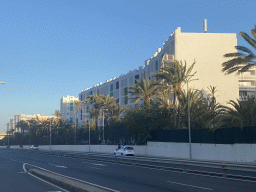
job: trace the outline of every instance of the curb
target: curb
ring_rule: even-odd
[[[118,192],[118,191],[107,188],[100,186],[87,182],[76,179],[62,175],[43,169],[32,165],[26,164],[23,165],[25,172],[27,172],[42,179],[58,186],[66,190],[74,192]],[[26,169],[25,167],[26,165]]]

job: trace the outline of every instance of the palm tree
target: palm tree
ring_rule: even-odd
[[[158,93],[159,89],[159,85],[161,85],[155,79],[153,80],[148,79],[147,82],[144,77],[142,80],[140,80],[136,79],[137,82],[138,83],[128,89],[130,89],[129,93],[134,97],[128,99],[133,100],[135,100],[135,103],[137,103],[142,100],[145,106],[149,106],[151,101],[155,98]]]
[[[76,124],[75,129],[75,142],[74,140],[76,146],[76,132],[78,124],[78,115],[79,109],[80,109],[82,104],[81,101],[77,100],[78,101],[74,101],[75,106],[75,110],[74,111],[76,119],[76,123],[74,124]]]
[[[98,119],[100,115],[100,110],[102,106],[102,100],[100,96],[98,95],[92,95],[88,96],[84,102],[88,103],[92,103],[93,105],[93,109],[90,110],[90,112],[95,122],[96,127],[96,131],[98,131]]]
[[[225,54],[224,57],[228,58],[232,58],[231,60],[227,61],[222,64],[223,68],[222,71],[226,73],[224,74],[230,74],[236,72],[239,74],[247,71],[251,68],[256,66],[256,55],[249,49],[243,46],[235,46],[235,47],[239,52]],[[255,28],[251,30],[251,35],[254,37],[252,38],[246,33],[242,31],[238,34],[254,48],[255,51],[256,47],[256,26],[255,24]]]
[[[211,98],[211,102],[212,104],[216,104],[216,99],[215,94],[218,90],[217,91],[216,86],[211,86],[210,84],[210,87],[207,87],[210,93],[208,96]]]
[[[179,102],[182,91],[182,84],[183,84],[188,81],[192,81],[189,79],[194,76],[196,72],[191,75],[192,70],[194,66],[195,62],[187,69],[187,65],[185,61],[184,66],[181,60],[180,62],[176,60],[173,61],[164,63],[164,66],[159,69],[162,71],[153,74],[157,79],[161,80],[164,85],[170,85],[172,86],[173,98],[173,105],[177,105],[178,106],[177,113],[178,118],[178,122],[176,124],[176,118],[174,118],[174,123],[179,129],[180,127],[180,102]]]
[[[253,96],[249,96],[246,101],[241,101],[237,100],[237,102],[236,102],[232,100],[227,104],[229,104],[233,107],[224,106],[220,106],[219,109],[219,113],[221,114],[220,121],[217,127],[215,128],[223,127],[221,126],[230,127],[239,127],[243,130],[243,127],[255,126],[256,124],[256,106],[255,97]]]
[[[183,120],[184,128],[188,126],[187,122],[188,114],[188,98],[189,100],[190,117],[192,128],[210,128],[214,125],[214,121],[217,114],[216,112],[215,103],[213,105],[210,98],[204,98],[202,92],[203,91],[195,90],[189,90],[188,95],[184,91],[181,95],[181,104],[184,121]]]
[[[52,115],[56,116],[58,124],[59,124],[59,120],[60,120],[63,114],[63,112],[62,114],[59,110],[55,110],[55,111]]]
[[[101,97],[102,106],[102,110],[106,110],[105,109],[109,112],[110,112],[111,106],[113,106],[116,100],[114,97],[109,97],[109,95],[99,95],[100,99]],[[108,118],[109,120],[109,115],[108,115],[109,113],[104,113],[104,118],[103,116],[104,120],[104,124],[107,124]]]
[[[27,130],[28,130],[28,126],[27,122],[26,122],[23,120],[22,120],[18,122],[16,126],[21,130],[22,135],[24,135],[24,131]]]

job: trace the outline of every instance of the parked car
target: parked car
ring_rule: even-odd
[[[38,150],[39,149],[38,145],[33,145],[29,148],[31,149]]]
[[[120,149],[116,149],[114,152],[115,155],[130,156],[134,156],[135,154],[134,149],[133,151],[133,147],[125,146],[121,146],[121,148]]]
[[[18,149],[23,149],[23,147],[24,146],[20,145],[19,144]]]

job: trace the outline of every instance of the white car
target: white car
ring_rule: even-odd
[[[30,149],[39,150],[39,149],[38,145],[32,145],[30,148]]]
[[[134,156],[135,154],[134,149],[133,151],[133,147],[123,146],[119,149],[116,149],[114,152],[115,155],[130,156]]]

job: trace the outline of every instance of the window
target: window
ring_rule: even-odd
[[[128,104],[128,99],[127,95],[124,99],[124,103],[125,105]]]
[[[239,94],[241,96],[247,96],[247,91],[240,91]]]
[[[156,60],[155,63],[155,70],[157,73],[158,69],[158,60]]]
[[[70,100],[70,103],[73,103],[73,100]]]
[[[73,111],[73,106],[70,106],[70,111]]]
[[[253,70],[251,71],[250,72],[251,75],[255,75],[255,70]]]
[[[100,90],[98,88],[97,90],[97,95],[101,94],[100,93]]]
[[[117,98],[116,103],[119,103],[119,98]]]
[[[124,95],[127,95],[128,93],[127,86],[124,90]]]
[[[90,91],[90,95],[92,95],[92,91]]]
[[[135,75],[135,84],[137,84],[136,78],[137,79],[139,79],[139,75]]]
[[[113,92],[111,92],[110,95],[110,97],[113,97]]]
[[[111,84],[110,87],[110,92],[113,91],[113,84]]]
[[[81,102],[82,100],[82,94],[81,96]]]
[[[73,122],[73,117],[70,117],[70,121]]]
[[[120,81],[116,82],[116,89],[119,89],[119,82]]]

